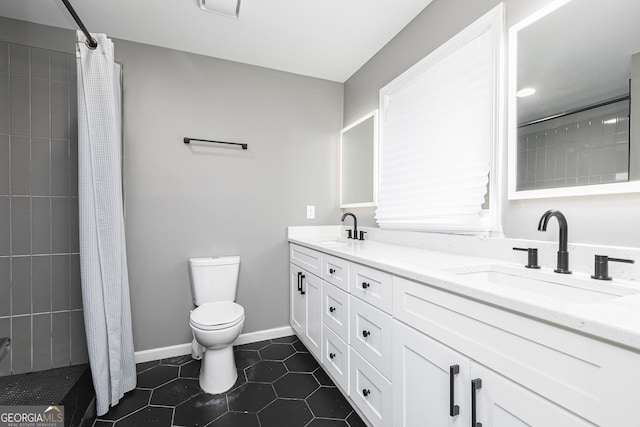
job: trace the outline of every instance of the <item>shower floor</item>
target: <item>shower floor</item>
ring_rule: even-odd
[[[53,369],[36,372],[0,377],[0,405],[43,405],[60,404],[64,398],[87,368],[87,364]]]
[[[87,418],[92,419],[95,414],[93,407],[94,391],[89,366],[85,364],[28,373],[0,377],[0,405],[20,406],[25,405],[64,405],[65,419],[65,425],[71,427],[79,426],[86,424]]]

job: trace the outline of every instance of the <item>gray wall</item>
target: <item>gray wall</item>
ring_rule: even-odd
[[[192,306],[186,258],[196,256],[241,255],[241,265],[237,301],[244,306],[246,315],[244,333],[289,325],[287,225],[333,224],[339,214],[337,199],[337,154],[343,102],[342,84],[136,43],[115,40],[116,60],[124,65],[124,178],[127,243],[135,348],[141,350],[184,343],[192,339],[187,317]],[[0,39],[73,51],[74,36],[72,32],[0,18]],[[248,142],[248,151],[211,145],[187,146],[181,142],[186,137]],[[316,220],[306,220],[306,205],[316,205]]]
[[[344,89],[344,124],[348,125],[370,111],[378,107],[378,90],[451,37],[498,4],[499,0],[434,0],[425,10],[346,82]],[[636,194],[576,197],[519,201],[506,201],[507,190],[505,177],[503,208],[503,229],[506,237],[545,240],[557,239],[556,228],[547,233],[540,233],[535,229],[542,213],[551,207],[562,210],[568,218],[570,227],[569,240],[575,242],[627,246],[638,246],[640,239],[640,227],[637,222],[640,217],[640,196]],[[531,13],[548,4],[551,0],[505,0],[507,29]],[[375,226],[374,208],[351,209],[357,214],[363,225]],[[503,155],[506,156],[506,146]]]
[[[342,122],[342,85],[326,81],[166,49],[119,41],[115,46],[117,59],[124,64],[124,103],[126,220],[135,344],[138,350],[187,342],[191,338],[187,315],[192,306],[187,266],[187,257],[239,254],[241,258],[238,298],[246,313],[244,333],[289,325],[287,225],[332,224],[338,216],[336,189],[338,137]],[[186,136],[226,141],[248,142],[248,151],[211,145],[184,145],[181,139]],[[316,205],[316,221],[305,220],[307,204]]]
[[[0,42],[0,337],[10,336],[12,340],[11,354],[0,362],[0,375],[41,370],[87,362],[80,284],[78,230],[77,170],[77,128],[76,109],[75,56],[65,53]]]

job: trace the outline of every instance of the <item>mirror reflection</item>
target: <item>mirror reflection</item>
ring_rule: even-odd
[[[517,98],[517,154],[516,191],[533,190],[624,182],[634,178],[634,142],[630,131],[634,117],[629,113],[640,114],[631,104],[636,90],[631,82],[632,73],[640,74],[640,25],[636,22],[640,12],[640,1],[634,0],[572,0],[553,3],[551,12],[517,32],[517,84],[515,89]]]
[[[375,203],[375,163],[377,144],[377,110],[365,116],[341,131],[341,151],[340,178],[341,183],[340,194],[340,207],[373,206]]]

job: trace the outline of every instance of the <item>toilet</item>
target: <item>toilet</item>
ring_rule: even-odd
[[[193,332],[194,340],[205,349],[200,371],[199,379],[200,387],[207,393],[216,394],[225,392],[231,388],[237,379],[237,373],[232,344],[239,337],[245,319],[243,307],[235,302],[240,259],[239,255],[214,258],[192,258],[188,260],[193,300],[197,307],[190,313],[190,325]]]

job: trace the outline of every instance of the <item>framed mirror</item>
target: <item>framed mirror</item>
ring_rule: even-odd
[[[377,195],[377,169],[378,131],[378,112],[375,110],[341,130],[340,147],[340,208],[375,206]]]
[[[640,2],[633,0],[555,0],[545,8],[510,29],[508,179],[509,199],[518,199],[635,192],[640,191],[640,28],[637,22],[640,11]]]

